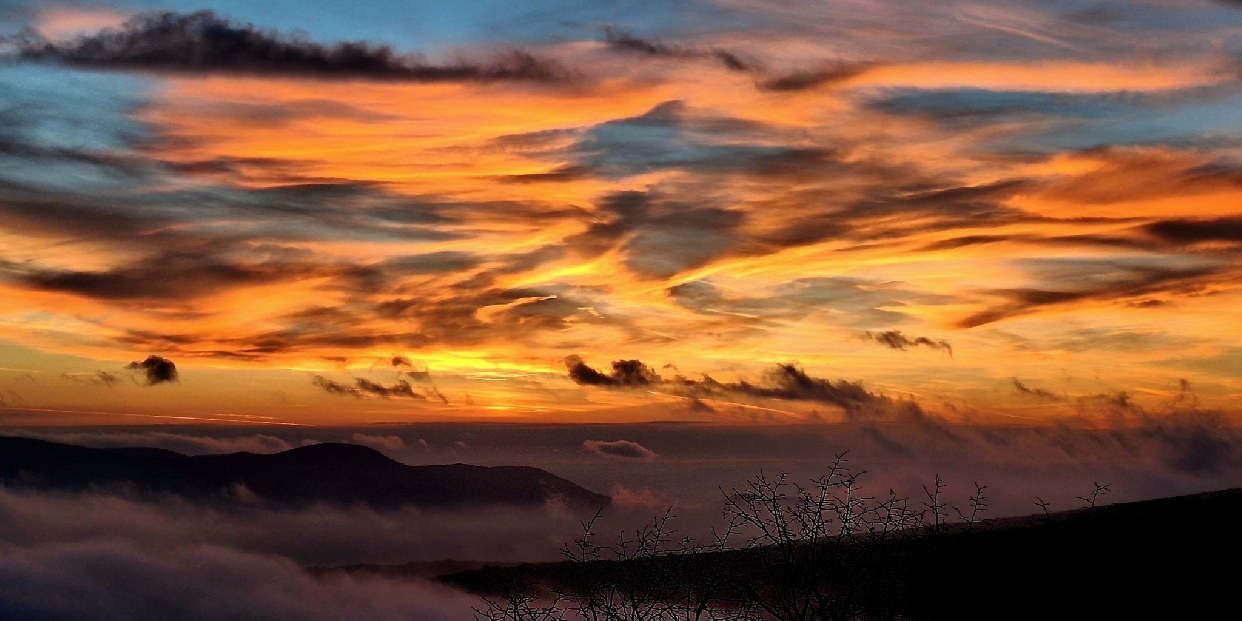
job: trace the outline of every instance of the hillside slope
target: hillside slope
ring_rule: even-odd
[[[994,619],[1176,619],[1235,618],[1242,614],[1236,595],[1242,572],[1242,489],[1114,505],[1045,516],[1005,519],[971,530],[958,528],[939,534],[923,534],[876,543],[858,542],[831,551],[820,581],[862,613],[848,618],[933,620]],[[496,595],[513,583],[541,584],[555,588],[579,588],[584,576],[600,582],[631,580],[652,571],[694,584],[705,568],[720,567],[724,581],[716,586],[729,602],[749,592],[793,592],[805,586],[806,573],[793,572],[773,583],[761,550],[746,549],[706,555],[660,557],[631,563],[593,563],[590,567],[568,562],[473,569],[439,577],[444,581],[476,593]]]

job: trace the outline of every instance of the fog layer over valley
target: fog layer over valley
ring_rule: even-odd
[[[1098,482],[1112,485],[1111,503],[1242,486],[1242,433],[1208,416],[1194,413],[1164,417],[1143,425],[1106,430],[1061,426],[1004,427],[945,424],[932,418],[908,423],[742,426],[678,424],[593,425],[453,424],[387,425],[344,428],[279,427],[11,428],[4,433],[94,447],[146,446],[171,449],[191,455],[244,451],[272,453],[316,442],[348,442],[367,445],[400,462],[412,465],[466,463],[487,466],[530,465],[614,499],[607,514],[635,513],[646,517],[672,506],[685,528],[694,513],[713,525],[718,518],[723,491],[740,486],[762,471],[769,474],[790,473],[796,480],[822,475],[841,452],[855,470],[866,471],[861,481],[870,494],[885,494],[891,486],[898,494],[915,496],[938,474],[949,484],[948,493],[963,502],[976,483],[989,486],[991,517],[1031,514],[1035,495],[1051,502],[1053,510],[1077,508],[1077,499]]]
[[[724,493],[759,474],[789,473],[795,482],[823,474],[843,451],[869,495],[885,495],[890,488],[917,500],[923,486],[942,476],[950,504],[965,506],[976,482],[988,486],[990,517],[1035,513],[1036,496],[1058,510],[1077,508],[1096,482],[1112,485],[1106,503],[1242,486],[1238,432],[1207,420],[1185,417],[1152,426],[1106,431],[1060,427],[980,427],[937,423],[874,425],[719,426],[680,424],[610,425],[534,425],[436,424],[342,428],[277,427],[9,428],[5,434],[97,447],[154,447],[201,455],[246,451],[269,454],[323,442],[347,442],[368,446],[409,465],[456,463],[536,466],[613,499],[596,529],[606,541],[621,531],[640,527],[671,508],[678,533],[701,537],[720,522]],[[562,546],[577,537],[589,512],[552,501],[543,506],[385,509],[325,504],[281,508],[227,489],[213,502],[112,490],[76,493],[0,488],[0,616],[8,618],[252,618],[467,619],[477,599],[436,584],[336,574],[315,577],[304,568],[355,565],[392,565],[448,559],[508,562],[557,561]]]

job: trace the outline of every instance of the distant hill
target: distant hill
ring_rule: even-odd
[[[852,543],[838,553],[845,561],[826,581],[845,591],[865,611],[852,618],[929,620],[1018,619],[1197,619],[1242,617],[1237,591],[1242,572],[1242,489],[1108,506],[1044,516],[1005,519],[970,530],[955,528],[943,533],[900,538],[880,544]],[[774,589],[751,580],[765,571],[756,550],[740,550],[716,554],[664,557],[635,566],[640,572],[627,571],[625,563],[597,562],[590,567],[570,562],[483,567],[440,576],[441,580],[480,594],[499,594],[512,584],[573,585],[586,576],[602,580],[619,577],[622,583],[657,570],[672,576],[700,573],[715,564],[725,568],[725,592],[744,593],[751,589]],[[682,563],[686,569],[669,571],[665,564]]]
[[[172,494],[192,499],[253,502],[297,506],[315,503],[362,504],[377,508],[394,508],[407,505],[430,508],[488,505],[533,506],[559,500],[571,507],[593,509],[607,505],[611,499],[534,467],[485,467],[461,464],[410,466],[395,461],[368,447],[330,443],[305,446],[274,454],[239,453],[220,455],[188,456],[168,450],[148,448],[96,449],[18,437],[0,437],[0,483],[14,489],[86,491],[122,491],[141,495]]]

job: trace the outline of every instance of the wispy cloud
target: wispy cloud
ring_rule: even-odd
[[[155,353],[204,365],[208,383],[257,370],[277,374],[289,407],[348,414],[368,409],[439,406],[536,413],[538,403],[594,410],[642,404],[641,391],[582,391],[574,385],[669,387],[666,370],[582,366],[572,379],[561,372],[563,352],[627,352],[625,360],[672,360],[713,377],[748,377],[754,390],[783,390],[772,364],[797,359],[808,369],[848,368],[849,381],[919,395],[919,407],[1010,411],[1017,416],[1075,416],[1073,400],[1037,404],[1026,392],[994,390],[998,376],[1049,387],[1046,356],[1056,355],[1068,375],[1095,378],[1094,395],[1123,387],[1148,404],[1174,364],[1197,364],[1193,381],[1221,382],[1204,399],[1230,404],[1242,387],[1222,369],[1239,268],[1240,155],[1228,126],[1240,97],[1235,59],[1202,42],[1226,37],[1240,14],[1222,3],[1067,12],[1046,4],[985,6],[965,1],[915,7],[739,2],[632,13],[594,5],[572,10],[574,27],[555,26],[492,8],[441,29],[444,38],[402,38],[353,14],[300,33],[281,11],[144,13],[116,27],[114,14],[72,20],[73,6],[53,16],[81,34],[8,39],[0,86],[13,103],[0,116],[0,338],[37,351],[83,356],[59,389],[84,409],[128,390],[89,373]],[[37,27],[55,20],[31,5],[10,18]],[[52,388],[22,388],[27,403],[59,401]],[[686,417],[725,416],[707,394]],[[394,9],[392,24],[440,22]],[[147,390],[133,397],[155,409],[165,390]],[[954,358],[894,355],[893,350],[951,352]],[[1115,333],[1148,335],[1120,351]],[[1150,50],[1151,62],[1134,62],[1135,49]]]

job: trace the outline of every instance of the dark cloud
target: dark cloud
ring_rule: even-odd
[[[131,362],[126,368],[132,370],[141,371],[145,378],[146,385],[153,386],[158,384],[178,381],[179,374],[175,364],[169,359],[155,355],[151,355],[141,362]]]
[[[1227,242],[1238,243],[1242,242],[1242,217],[1233,216],[1202,220],[1180,219],[1161,220],[1144,226],[1143,230],[1149,234],[1169,242],[1180,244],[1192,244],[1206,242]]]
[[[461,61],[448,65],[427,64],[419,55],[400,54],[388,46],[359,42],[347,42],[325,45],[222,18],[209,10],[190,14],[162,13],[138,16],[118,29],[103,31],[64,43],[28,38],[18,41],[20,56],[29,60],[58,62],[84,67],[197,73],[230,73],[429,82],[519,80],[548,82],[569,80],[568,70],[553,62],[516,50],[484,62]]]
[[[579,384],[588,385],[626,387],[646,386],[660,383],[662,378],[649,367],[638,360],[619,360],[612,363],[612,374],[605,374],[590,367],[577,354],[566,357],[565,362],[569,377]]]
[[[436,386],[432,386],[425,389],[423,393],[428,400],[434,399],[439,401],[444,405],[449,405],[449,400]],[[412,376],[415,374],[406,374]]]
[[[658,41],[642,39],[626,31],[611,27],[604,27],[605,42],[611,47],[618,50],[635,52],[652,56],[674,56],[697,55],[694,51],[678,46],[670,46]]]
[[[714,59],[730,70],[740,72],[750,72],[758,69],[753,63],[743,59],[735,53],[723,50],[671,45],[659,41],[640,38],[628,32],[607,26],[604,31],[606,43],[615,50],[655,57],[693,59]]]
[[[426,365],[420,362],[416,362],[408,357],[401,355],[395,355],[388,361],[388,365],[397,370],[404,370],[403,374],[410,379],[419,382],[425,382],[431,380],[431,375]],[[437,394],[434,398],[441,399],[442,395]]]
[[[1062,398],[1045,389],[1028,387],[1015,377],[1011,380],[1015,391],[1021,394],[1033,397],[1037,399],[1051,401],[1061,401]]]
[[[226,260],[222,257],[184,251],[171,251],[105,271],[57,271],[45,269],[31,270],[0,266],[0,273],[7,270],[21,284],[32,289],[70,293],[86,297],[110,300],[145,300],[170,299],[185,300],[235,288],[305,278],[322,273],[316,267],[305,263],[287,261],[276,258],[252,263]]]
[[[910,338],[897,329],[879,332],[864,331],[864,338],[868,339],[892,349],[901,350],[920,346],[924,346],[936,350],[944,351],[950,356],[954,355],[952,347],[946,340],[933,340],[927,337]]]
[[[765,79],[758,82],[757,86],[762,90],[778,92],[792,92],[810,90],[841,83],[864,74],[875,66],[871,63],[840,63],[812,69],[797,71]]]
[[[317,375],[312,378],[312,383],[316,386],[330,393],[357,396],[361,396],[361,391],[354,387],[339,383]]]
[[[837,406],[843,409],[850,419],[867,419],[890,413],[921,420],[926,416],[918,405],[911,401],[900,401],[871,392],[864,387],[862,383],[843,380],[834,381],[811,376],[794,364],[780,364],[766,372],[761,384],[752,384],[743,380],[733,384],[721,384],[705,377],[708,389],[723,387],[726,391],[756,397],[818,402]]]
[[[313,384],[329,393],[358,397],[373,396],[384,398],[405,398],[423,401],[435,400],[445,405],[449,404],[448,398],[435,386],[416,389],[407,381],[403,379],[397,380],[393,385],[387,385],[364,378],[355,378],[352,384],[343,384],[315,374],[312,379]],[[423,381],[416,372],[406,374],[417,381]]]
[[[393,386],[387,386],[361,378],[356,378],[355,382],[357,389],[365,393],[376,395],[384,398],[395,397],[405,397],[415,399],[426,400],[423,395],[415,393],[411,385],[407,382],[403,380],[398,380]]]
[[[1061,273],[1060,281],[1076,277],[1080,279],[1078,287],[1054,290],[1034,288],[996,290],[989,293],[1006,301],[961,319],[956,325],[961,328],[970,328],[1037,311],[1047,307],[1080,302],[1118,303],[1160,294],[1192,294],[1201,292],[1217,280],[1228,277],[1228,268],[1173,268],[1156,265],[1141,265],[1123,262],[1091,261],[1084,263],[1070,262],[1057,266],[1055,261],[1047,261],[1054,269],[1043,270],[1041,276],[1050,277]],[[1092,266],[1094,271],[1079,271]]]
[[[607,441],[587,440],[582,443],[586,450],[603,456],[648,461],[653,461],[658,457],[655,452],[635,442],[624,440]]]
[[[395,384],[388,386],[363,378],[355,378],[353,385],[342,384],[318,375],[311,378],[314,385],[330,393],[360,397],[370,395],[383,398],[402,397],[419,400],[426,400],[425,396],[415,391],[409,382],[399,379]]]
[[[919,405],[912,401],[897,400],[868,391],[861,382],[835,381],[811,376],[795,364],[779,364],[765,372],[760,382],[741,380],[732,383],[720,382],[704,374],[700,380],[678,375],[672,378],[661,378],[647,365],[638,360],[613,361],[613,373],[605,374],[589,366],[576,354],[565,359],[569,378],[581,385],[621,388],[652,386],[694,399],[705,397],[724,398],[744,396],[754,398],[817,402],[840,407],[851,420],[867,420],[894,417],[904,420],[923,422],[929,419]]]

